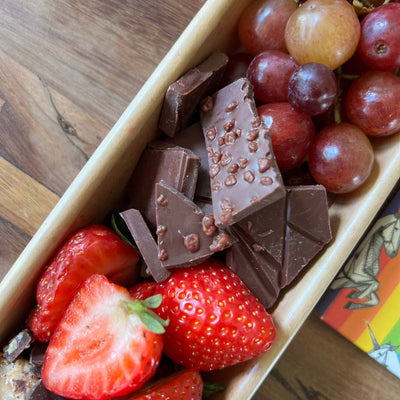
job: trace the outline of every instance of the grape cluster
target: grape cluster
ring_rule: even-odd
[[[335,193],[351,192],[363,184],[370,174],[374,160],[374,154],[369,137],[382,137],[400,133],[400,5],[398,1],[381,0],[368,3],[368,7],[349,0],[255,0],[243,11],[238,24],[238,36],[246,52],[236,54],[230,63],[231,71],[235,71],[235,59],[240,61],[241,72],[247,67],[246,75],[254,87],[254,95],[259,104],[258,111],[271,134],[273,149],[279,166],[282,172],[293,170],[308,160],[309,171],[316,182],[325,186],[328,191]]]

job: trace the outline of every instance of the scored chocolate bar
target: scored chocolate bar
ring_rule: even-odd
[[[219,51],[213,53],[204,61],[196,67],[190,70],[179,79],[168,87],[162,108],[159,123],[159,128],[168,136],[172,137],[178,132],[187,126],[193,114],[201,99],[215,89],[221,80],[228,61],[228,56]]]
[[[226,233],[220,231],[214,224],[214,219],[212,215],[205,215],[199,207],[181,193],[161,182],[156,185],[157,232],[158,238],[159,257],[164,268],[188,267],[198,264],[208,258],[216,252],[224,250],[231,245],[230,236]]]
[[[155,200],[155,183],[163,181],[170,186],[181,192],[190,199],[193,199],[195,193],[200,164],[200,158],[190,150],[172,144],[161,141],[152,141],[145,149],[131,177],[128,187],[129,208],[133,208],[140,211],[148,224],[153,234],[155,234],[156,221]]]
[[[226,263],[243,281],[246,285],[263,304],[266,308],[270,308],[276,300],[281,290],[292,282],[302,270],[330,241],[332,237],[329,218],[327,196],[325,188],[319,184],[286,188],[287,194],[286,198],[278,201],[245,218],[238,223],[230,227],[230,233],[235,239],[231,248],[227,250]]]
[[[254,101],[252,85],[246,78],[242,78],[227,86],[202,101],[201,110],[201,122],[205,139],[208,156],[214,214],[217,226],[232,225],[247,216],[284,197],[286,193],[284,187],[281,175],[274,158],[269,132],[258,115]]]

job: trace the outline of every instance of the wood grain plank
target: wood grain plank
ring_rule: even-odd
[[[59,195],[63,193],[88,159],[102,139],[108,132],[108,128],[94,119],[52,88],[44,81],[0,51],[0,97],[3,102],[0,113],[0,133],[1,137],[0,154],[15,165]]]
[[[380,400],[392,400],[395,393],[400,393],[400,380],[393,375],[366,354],[319,319],[317,315],[312,313],[269,375],[253,399],[258,400],[268,399],[273,400],[344,400],[351,399]]]
[[[2,189],[0,192],[0,215],[20,230],[29,235],[33,235],[60,198],[59,196],[17,168],[2,157],[0,157],[0,186]]]
[[[194,0],[182,3],[177,1],[117,0],[89,0],[77,2],[44,0],[28,1],[3,0],[1,4],[0,35],[2,39],[2,49],[22,65],[26,66],[70,100],[108,127],[113,125],[142,85],[190,21],[205,0]]]
[[[5,276],[11,266],[28,243],[31,237],[31,236],[20,230],[8,221],[0,217],[0,281]]]

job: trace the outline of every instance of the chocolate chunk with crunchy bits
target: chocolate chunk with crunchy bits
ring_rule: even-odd
[[[9,343],[4,347],[3,352],[3,356],[10,362],[15,361],[21,354],[25,350],[29,348],[31,344],[34,340],[33,335],[26,329],[24,329],[11,339]]]
[[[272,149],[270,134],[258,115],[253,96],[252,86],[247,79],[242,78],[203,100],[201,107],[201,121],[208,155],[214,215],[217,226],[232,225],[247,216],[280,199],[285,196],[285,190],[282,180]]]
[[[168,186],[163,183],[156,184],[156,195],[157,199],[162,198],[162,202],[157,202],[157,225],[159,253],[161,257],[162,265],[166,268],[185,267],[197,264],[208,258],[214,253],[228,248],[231,244],[230,236],[216,228],[214,219],[212,215],[205,215],[198,206],[179,192]]]

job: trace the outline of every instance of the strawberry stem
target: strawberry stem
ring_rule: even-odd
[[[141,321],[146,327],[150,331],[157,334],[161,334],[165,333],[165,328],[169,323],[169,319],[165,320],[158,316],[155,312],[150,309],[158,308],[161,304],[162,298],[161,293],[150,297],[144,300],[137,300],[130,302],[123,302],[123,305],[126,309],[128,313],[135,313],[139,317]]]

